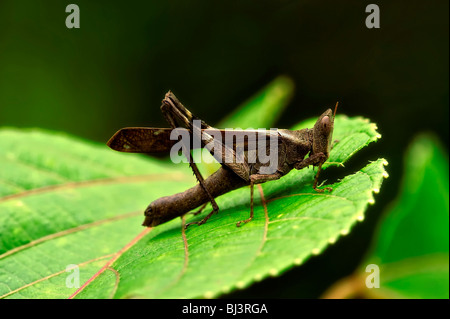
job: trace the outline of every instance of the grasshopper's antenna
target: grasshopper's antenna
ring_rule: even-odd
[[[333,119],[335,117],[339,102],[336,102],[335,108],[334,110]]]

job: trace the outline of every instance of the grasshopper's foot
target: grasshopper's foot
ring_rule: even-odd
[[[325,190],[329,192],[331,192],[333,190],[332,187],[325,187],[324,189],[314,188],[315,191],[320,193],[324,193],[325,191]]]
[[[200,221],[187,223],[184,228],[186,229],[190,226],[194,224],[201,225],[204,223],[203,220]]]
[[[197,224],[199,226],[205,223],[206,223],[206,221],[215,213],[219,211],[217,210],[212,210],[206,217],[199,221],[189,223],[185,225],[185,229],[187,229],[190,225]]]
[[[207,203],[203,204],[197,211],[193,212],[190,213],[194,216],[195,216],[199,215],[204,209],[206,207]]]
[[[244,224],[249,222],[254,218],[252,217],[249,218],[245,220],[242,220],[236,223],[236,226],[239,227],[242,225],[240,224]]]
[[[321,193],[325,192],[325,190],[329,192],[331,192],[333,190],[332,187],[326,187],[322,189],[318,188],[318,187],[322,187],[323,185],[326,181],[324,181],[318,186],[316,186],[316,184],[313,185],[313,189],[317,192]]]

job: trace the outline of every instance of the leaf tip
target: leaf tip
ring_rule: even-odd
[[[271,268],[269,272],[270,274],[270,275],[274,277],[278,275],[278,270],[274,268],[272,268],[272,270]]]
[[[337,243],[336,242],[337,239],[334,237],[330,238],[329,237],[328,242],[331,244]]]
[[[258,274],[254,276],[254,280],[257,281],[261,281],[263,277],[261,274]]]
[[[294,259],[294,264],[297,265],[301,265],[302,263],[302,259],[301,258],[298,258]]]
[[[239,289],[243,289],[245,287],[245,283],[244,281],[240,281],[236,283],[236,287]]]
[[[229,286],[226,286],[221,289],[222,293],[226,294],[230,292],[231,290]]]
[[[204,298],[206,299],[210,299],[214,297],[214,293],[210,291],[208,291],[204,293]]]

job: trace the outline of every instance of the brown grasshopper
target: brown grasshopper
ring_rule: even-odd
[[[295,168],[299,170],[311,165],[319,167],[312,188],[318,192],[331,191],[330,186],[323,189],[317,188],[318,179],[323,163],[328,159],[331,145],[337,102],[334,112],[330,109],[326,110],[318,119],[312,129],[256,131],[241,130],[232,132],[236,138],[231,145],[221,142],[222,138],[227,135],[227,130],[217,130],[196,117],[185,107],[178,100],[173,93],[169,91],[162,100],[161,111],[170,125],[171,129],[138,127],[124,128],[118,131],[106,144],[111,148],[121,152],[152,153],[169,152],[176,145],[177,140],[171,139],[171,134],[179,125],[187,129],[191,137],[190,143],[182,143],[182,152],[187,159],[197,179],[199,184],[181,193],[157,199],[150,204],[145,211],[145,219],[142,226],[156,226],[183,215],[197,208],[201,207],[195,214],[200,213],[209,201],[212,206],[212,211],[200,221],[187,224],[186,227],[192,224],[204,224],[213,214],[218,212],[219,208],[215,200],[218,196],[244,186],[250,185],[251,197],[249,218],[238,222],[237,226],[251,221],[254,215],[253,208],[253,195],[254,185],[281,178]],[[194,138],[200,138],[201,142],[199,146],[207,148],[210,152],[222,165],[218,170],[206,179],[202,177],[191,155],[190,150],[195,147],[192,142]],[[275,150],[276,159],[275,169],[268,170],[267,161],[262,163],[261,159],[263,154]],[[250,143],[247,135],[253,132],[257,134],[257,143]],[[249,155],[252,151],[254,161],[250,162]],[[240,150],[244,149],[243,153],[236,150],[240,144]],[[256,151],[257,145],[265,144]],[[268,148],[266,143],[269,139],[271,142]],[[194,126],[195,120],[198,125]]]

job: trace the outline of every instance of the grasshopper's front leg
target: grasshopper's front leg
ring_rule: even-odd
[[[250,207],[250,217],[247,219],[237,222],[236,226],[240,228],[241,224],[246,223],[252,220],[254,216],[254,211],[253,206],[254,198],[253,193],[254,195],[254,184],[264,183],[264,182],[272,180],[276,180],[280,178],[282,174],[278,172],[277,172],[273,174],[256,174],[250,175],[251,200]]]
[[[298,162],[294,164],[294,168],[298,170],[302,169],[310,165],[318,165],[318,171],[316,174],[314,182],[313,187],[314,190],[321,193],[325,191],[325,190],[329,191],[333,191],[331,187],[326,187],[325,189],[321,189],[317,188],[318,178],[320,174],[323,163],[325,162],[327,158],[325,154],[323,153],[316,153],[318,154],[314,154],[307,158],[302,161]]]

